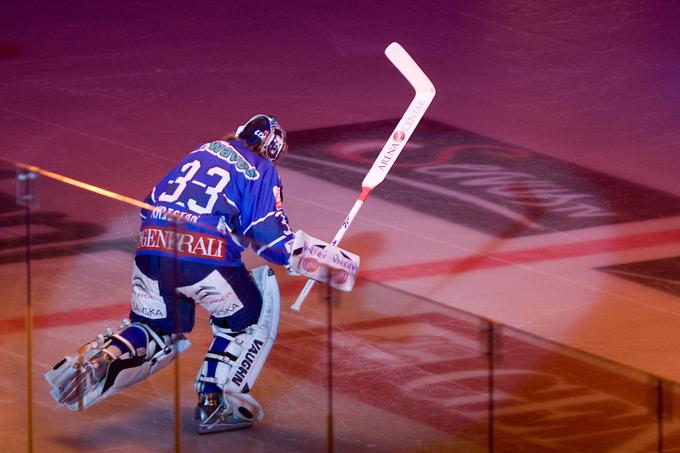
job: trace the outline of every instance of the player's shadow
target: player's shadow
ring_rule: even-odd
[[[526,193],[531,190],[519,183],[512,188],[512,192],[519,203],[524,208],[524,219],[534,223],[535,227],[529,226],[526,221],[515,221],[503,226],[496,236],[468,256],[461,259],[453,260],[450,266],[445,273],[448,277],[453,277],[485,266],[487,263],[504,259],[502,256],[497,256],[498,251],[507,241],[517,237],[521,237],[527,230],[537,227],[541,228],[539,220],[547,214],[547,208],[539,203],[529,204],[524,204],[519,202],[522,197],[526,197]],[[444,286],[448,282],[443,280],[439,286]],[[436,287],[432,289],[435,291],[440,287]]]
[[[61,434],[47,437],[47,440],[60,450],[75,451],[98,451],[109,448],[126,447],[139,451],[175,451],[175,440],[173,412],[172,407],[166,405],[161,408],[153,403],[145,406],[116,406],[113,412],[110,407],[102,411],[91,410],[68,415],[77,418],[80,425],[84,427],[71,435]],[[231,451],[248,451],[253,448],[283,452],[312,452],[327,451],[329,446],[325,426],[319,426],[312,429],[292,429],[275,425],[266,421],[249,429],[203,435],[197,434],[193,414],[193,408],[183,405],[181,409],[180,450],[194,453],[222,451],[227,441]],[[333,448],[344,451],[350,451],[357,446],[336,437],[333,441]],[[96,412],[109,412],[105,416]]]
[[[46,436],[48,442],[68,451],[96,451],[122,445],[134,446],[145,451],[173,451],[173,409],[167,405],[160,406],[151,402],[130,398],[124,399],[126,395],[122,394],[112,397],[118,400],[105,401],[94,407],[81,411],[65,413],[61,422],[70,425],[68,429],[60,430],[58,434]]]
[[[359,254],[363,264],[373,256],[377,255],[384,250],[385,242],[382,233],[375,231],[368,231],[349,236],[340,243],[340,247],[354,253]]]

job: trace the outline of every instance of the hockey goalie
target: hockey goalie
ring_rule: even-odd
[[[76,355],[66,357],[45,374],[56,401],[72,410],[89,407],[148,377],[167,365],[191,344],[185,335],[193,330],[195,319],[195,306],[199,305],[209,312],[213,338],[195,379],[198,402],[195,411],[198,434],[247,428],[263,420],[264,410],[250,393],[276,339],[280,309],[279,290],[273,271],[265,265],[248,272],[240,256],[251,245],[257,254],[273,264],[285,266],[290,273],[325,281],[342,290],[351,290],[358,270],[359,257],[299,231],[292,233],[282,203],[282,185],[276,166],[287,151],[286,134],[274,116],[259,114],[250,119],[231,136],[204,144],[184,157],[151,191],[145,201],[155,209],[142,209],[140,234],[132,271],[131,312],[119,328],[107,331],[81,347]]]

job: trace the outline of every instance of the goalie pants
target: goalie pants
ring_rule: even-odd
[[[151,255],[136,255],[134,262],[132,308],[130,319],[134,322],[142,322],[162,334],[191,332],[195,324],[195,307],[198,303],[211,313],[211,324],[234,331],[240,331],[257,322],[262,308],[262,297],[245,266],[233,267],[223,267],[186,261],[178,261],[167,257]],[[154,299],[152,304],[147,302]]]

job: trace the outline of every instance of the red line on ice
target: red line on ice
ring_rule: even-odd
[[[447,274],[456,274],[478,269],[483,269],[515,265],[543,261],[577,257],[606,253],[616,252],[645,247],[653,247],[680,242],[680,229],[640,234],[620,237],[586,241],[514,251],[502,252],[483,255],[477,255],[455,259],[412,264],[381,269],[369,270],[360,273],[361,277],[369,280],[381,282],[396,281],[405,279]]]
[[[544,261],[592,255],[600,253],[609,253],[639,248],[660,246],[680,242],[680,229],[640,234],[620,237],[579,242],[514,251],[495,253],[470,257],[421,263],[364,271],[360,273],[361,277],[367,280],[378,282],[387,282],[413,278],[462,273],[468,271]],[[78,309],[34,315],[34,326],[38,329],[75,325],[105,319],[121,319],[126,316],[129,310],[129,304],[113,304],[94,308]],[[0,336],[25,330],[25,316],[0,320]],[[293,295],[300,291],[304,283],[300,279],[280,282],[281,295]]]

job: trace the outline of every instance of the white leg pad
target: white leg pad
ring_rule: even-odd
[[[280,295],[278,285],[273,271],[267,266],[261,266],[252,271],[255,282],[262,295],[263,301],[262,311],[257,324],[251,327],[245,338],[241,342],[241,353],[231,368],[224,390],[237,393],[244,393],[252,389],[269,354],[277,336],[280,313]],[[241,335],[234,342],[239,343]]]
[[[78,357],[67,356],[52,369],[45,374],[45,378],[52,388],[51,394],[58,403],[66,406],[71,410],[85,409],[135,384],[168,365],[177,354],[189,348],[190,342],[182,336],[175,338],[167,336],[161,337],[148,327],[140,323],[123,325],[115,334],[109,331],[106,336],[102,335],[96,340],[83,346]],[[143,328],[147,334],[147,347],[136,350],[131,348],[116,358],[106,350],[113,337],[120,338],[117,333],[131,326]],[[106,353],[110,356],[104,377],[96,379],[94,367],[90,361]]]
[[[214,378],[207,377],[207,366],[205,361],[199,372],[196,381],[197,391],[201,392],[201,384],[207,382],[212,382],[222,389],[225,395],[247,393],[252,389],[266,360],[276,338],[280,314],[280,296],[277,282],[274,274],[268,266],[261,266],[252,271],[254,280],[261,293],[263,301],[262,311],[257,323],[247,328],[244,333],[240,334],[212,325],[214,336],[225,338],[229,342],[224,355],[207,353],[205,357],[218,362]],[[258,404],[253,399],[251,404]]]

